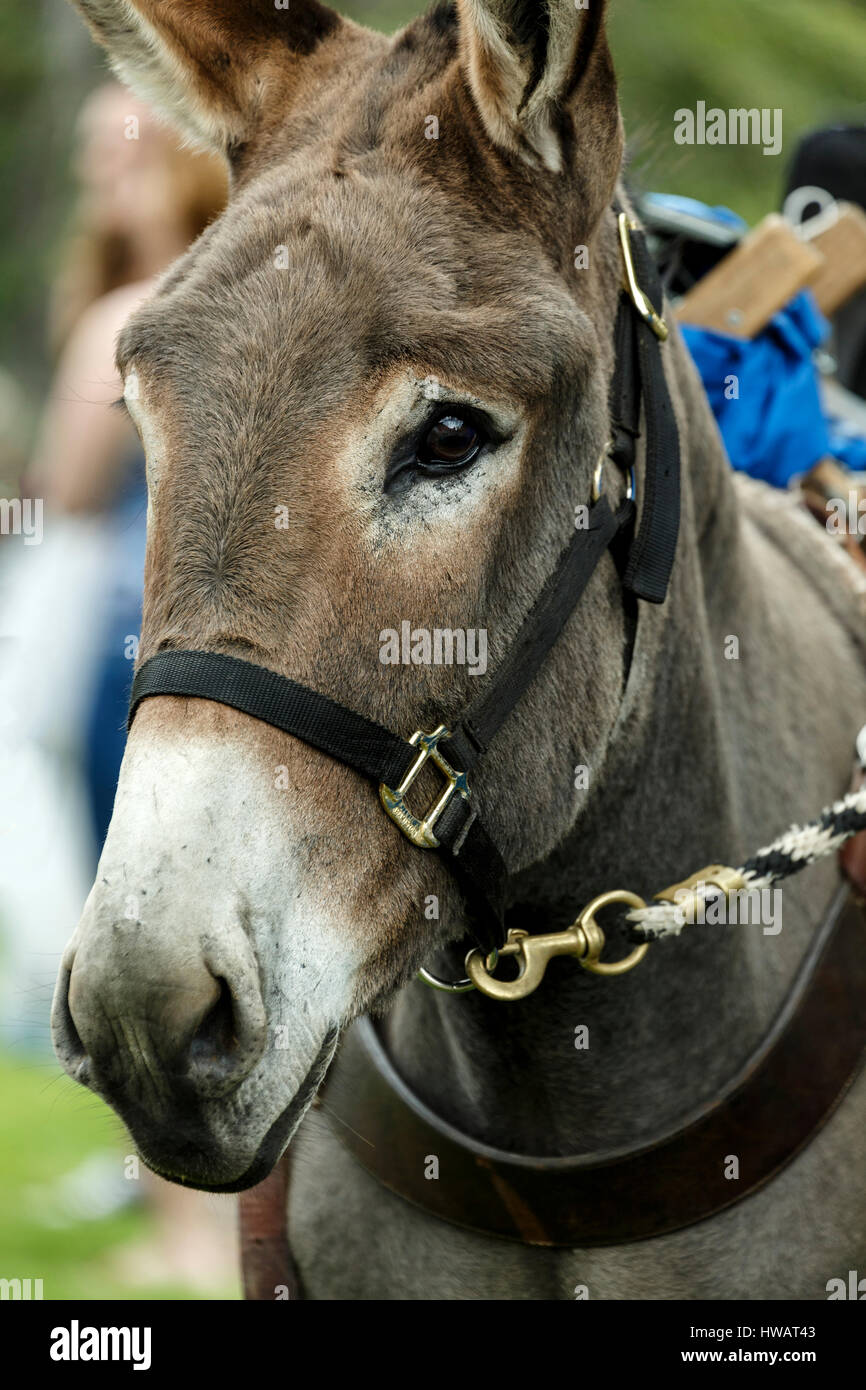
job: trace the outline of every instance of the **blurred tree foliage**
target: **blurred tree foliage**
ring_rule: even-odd
[[[44,172],[39,154],[39,144],[28,113],[43,80],[42,39],[35,12],[24,6],[6,5],[0,11],[0,166],[3,172],[3,196],[0,200],[0,349],[3,363],[11,368],[21,365],[21,359],[32,355],[36,346],[31,337],[31,313],[40,296],[43,262],[35,247],[34,227],[44,192]]]
[[[703,0],[613,0],[611,33],[631,151],[632,176],[645,187],[687,194],[732,206],[752,222],[779,203],[785,173],[798,136],[811,126],[841,120],[866,120],[866,0]],[[0,12],[0,157],[5,195],[0,202],[0,367],[15,375],[36,398],[48,372],[43,339],[45,295],[58,249],[68,225],[71,189],[68,169],[76,109],[102,68],[81,23],[65,0],[5,0]],[[783,108],[785,145],[779,158],[765,157],[759,147],[684,147],[673,144],[674,112],[678,107],[694,107],[699,99],[710,105]],[[405,0],[343,0],[343,13],[388,33],[407,21],[417,9]]]
[[[45,296],[59,245],[67,227],[72,188],[68,169],[75,112],[100,71],[100,62],[78,17],[64,0],[6,0],[0,7],[0,206],[0,365],[31,390],[44,381],[46,370],[44,335]]]
[[[688,195],[732,207],[751,223],[781,204],[787,171],[798,140],[808,129],[841,121],[866,122],[866,2],[860,0],[719,0],[697,4],[692,0],[615,0],[611,36],[632,160],[632,174],[643,187]],[[698,100],[726,109],[738,107],[782,108],[784,140],[781,154],[773,158],[754,146],[679,146],[673,143],[673,113],[680,107],[694,108]]]

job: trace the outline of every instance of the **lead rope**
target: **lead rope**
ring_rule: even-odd
[[[694,911],[720,891],[727,895],[734,891],[764,889],[793,875],[815,862],[839,851],[852,836],[866,829],[866,724],[856,740],[857,762],[861,778],[861,786],[826,808],[812,821],[802,827],[794,825],[736,870],[724,869],[717,877],[729,876],[739,881],[733,887],[717,882],[713,875],[721,866],[713,866],[658,896],[663,901],[630,911],[626,918],[634,930],[654,939],[677,934],[696,915]],[[680,889],[686,898],[691,894],[692,902],[675,901]]]
[[[659,893],[652,905],[627,890],[615,890],[596,897],[567,930],[534,936],[516,928],[510,931],[505,946],[486,957],[475,949],[466,957],[467,985],[499,1001],[517,1000],[533,992],[540,984],[550,959],[560,955],[574,956],[585,970],[597,975],[612,976],[627,973],[644,958],[652,940],[678,935],[684,926],[705,920],[703,909],[720,895],[727,901],[739,893],[755,893],[789,877],[813,863],[839,851],[854,836],[866,829],[866,724],[856,739],[856,786],[848,794],[823,810],[817,818],[803,827],[793,826],[737,869],[711,864]],[[622,961],[604,962],[600,959],[606,943],[605,934],[595,918],[602,908],[617,905],[630,907],[625,919],[639,944]],[[493,973],[500,956],[517,956],[520,974],[512,980],[497,979]]]

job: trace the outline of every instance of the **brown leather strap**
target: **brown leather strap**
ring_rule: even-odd
[[[866,911],[847,884],[840,889],[801,966],[794,985],[763,1044],[715,1102],[695,1114],[685,1126],[640,1148],[562,1158],[532,1157],[496,1150],[465,1136],[430,1111],[408,1088],[390,1061],[369,1018],[360,1020],[347,1034],[325,1084],[338,1138],[370,1173],[391,1190],[434,1215],[477,1231],[534,1245],[571,1247],[619,1244],[669,1233],[716,1214],[762,1187],[799,1152],[830,1116],[860,1067],[866,1045]],[[739,1179],[725,1177],[727,1155],[739,1158]],[[438,1157],[439,1179],[425,1178],[429,1155]]]
[[[847,840],[840,852],[840,860],[842,871],[862,896],[866,899],[866,830]],[[852,786],[854,792],[866,785],[866,772],[860,768],[859,761],[855,768]]]
[[[239,1201],[240,1248],[244,1299],[256,1301],[276,1301],[280,1296],[292,1299],[300,1298],[300,1284],[289,1247],[287,1229],[287,1206],[289,1175],[289,1156],[287,1152],[266,1179],[241,1194]]]
[[[866,898],[866,830],[852,837],[845,845],[840,853],[843,869],[848,878],[862,895]]]

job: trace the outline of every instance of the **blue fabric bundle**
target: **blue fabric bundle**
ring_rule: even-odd
[[[683,336],[696,363],[734,468],[783,488],[794,475],[808,471],[819,459],[831,454],[829,423],[823,413],[813,352],[824,340],[828,328],[807,291],[803,291],[778,312],[754,339],[746,340],[688,325],[682,327]]]
[[[807,289],[796,295],[752,341],[684,324],[681,332],[698,368],[733,467],[777,486],[785,488],[794,476],[808,471],[820,458],[832,456],[855,471],[866,469],[866,440],[824,413],[814,352],[825,340],[830,330]],[[688,211],[710,221],[729,224],[738,219],[726,209],[709,207],[689,201]],[[653,195],[657,200],[673,207],[681,201]]]

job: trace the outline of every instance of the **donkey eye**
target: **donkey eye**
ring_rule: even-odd
[[[474,460],[487,440],[487,436],[478,424],[465,414],[444,414],[431,425],[420,442],[418,449],[418,462],[423,467],[435,470],[463,467]]]

